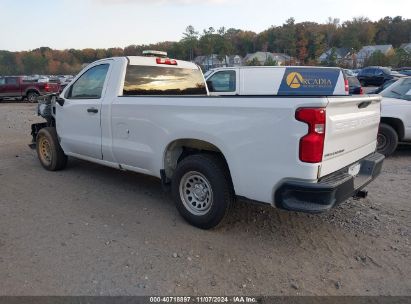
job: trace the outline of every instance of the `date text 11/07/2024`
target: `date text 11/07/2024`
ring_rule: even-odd
[[[207,296],[185,297],[184,296],[178,297],[164,297],[158,296],[160,297],[150,297],[150,303],[259,303],[256,297],[238,296],[228,297],[224,296],[220,297],[216,296]]]

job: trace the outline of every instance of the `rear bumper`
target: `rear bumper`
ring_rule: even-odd
[[[290,180],[285,182],[279,187],[275,193],[275,203],[278,208],[294,211],[316,213],[326,211],[354,196],[380,174],[384,160],[384,156],[378,153],[374,153],[357,162],[361,164],[361,169],[357,176],[353,176],[348,173],[349,166],[322,178],[316,183],[312,183],[295,180]]]

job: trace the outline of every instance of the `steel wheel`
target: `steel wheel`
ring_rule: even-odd
[[[378,151],[382,151],[382,150],[386,149],[387,145],[388,145],[388,141],[386,136],[380,133],[379,133],[377,137],[377,149]]]
[[[39,144],[39,156],[42,162],[46,165],[50,165],[52,161],[52,153],[49,141],[48,140],[46,137],[41,137],[38,144]]]
[[[207,214],[211,208],[213,203],[213,192],[210,183],[204,175],[198,172],[194,171],[190,171],[184,175],[181,179],[179,189],[181,200],[188,211],[194,215],[201,216]]]

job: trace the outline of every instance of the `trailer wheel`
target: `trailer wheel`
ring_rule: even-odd
[[[34,91],[31,91],[27,93],[27,99],[29,103],[33,103],[37,102],[37,100],[39,95],[38,93]]]
[[[228,171],[224,162],[219,156],[207,154],[196,154],[184,158],[178,165],[172,179],[172,193],[177,209],[184,219],[191,224],[202,229],[210,229],[215,227],[222,222],[234,200],[234,195],[231,180]]]
[[[52,127],[47,127],[41,129],[38,134],[36,140],[37,144],[36,147],[37,153],[41,164],[46,170],[51,171],[56,171],[61,170],[65,168],[67,163],[67,157],[64,153],[59,143],[56,131],[56,129]]]
[[[377,139],[377,151],[382,154],[386,156],[388,156],[392,154],[396,149],[398,145],[398,135],[394,128],[393,128],[389,125],[381,122],[380,126]]]

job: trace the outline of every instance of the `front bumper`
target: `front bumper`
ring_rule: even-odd
[[[356,195],[362,189],[378,176],[381,172],[384,156],[378,153],[374,153],[357,162],[361,164],[360,172],[355,176],[349,175],[348,170],[349,166],[322,178],[316,183],[312,183],[296,180],[290,180],[283,183],[275,192],[275,203],[278,208],[294,211],[316,213],[326,211]]]

